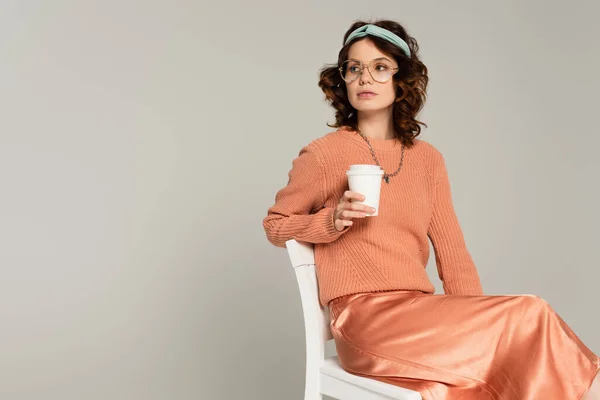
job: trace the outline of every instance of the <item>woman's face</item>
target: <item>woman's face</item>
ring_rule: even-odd
[[[371,69],[371,73],[375,75],[378,68],[381,72],[384,68],[396,68],[399,66],[392,57],[383,53],[368,39],[364,39],[355,43],[350,47],[348,55],[349,60],[361,61],[363,65],[363,72],[357,79],[350,83],[346,82],[348,97],[350,103],[356,110],[364,112],[379,110],[392,106],[395,100],[396,94],[396,88],[391,77],[386,83],[376,82],[367,69],[367,64]],[[364,91],[368,91],[374,93],[374,95],[360,95]],[[359,67],[354,67],[353,71],[358,71]]]

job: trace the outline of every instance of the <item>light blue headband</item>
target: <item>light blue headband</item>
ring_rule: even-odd
[[[388,30],[372,24],[368,24],[358,28],[351,33],[346,40],[345,45],[355,38],[362,37],[369,35],[376,36],[384,39],[396,45],[401,48],[406,55],[410,58],[411,54],[408,44],[402,39],[398,36],[392,32]]]

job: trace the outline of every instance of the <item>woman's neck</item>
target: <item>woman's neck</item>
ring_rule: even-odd
[[[389,110],[379,110],[376,112],[372,112],[368,114],[363,112],[358,111],[358,125],[362,134],[368,138],[379,139],[393,139],[396,137],[391,116],[391,109]]]

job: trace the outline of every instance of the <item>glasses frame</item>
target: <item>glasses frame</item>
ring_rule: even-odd
[[[389,78],[384,81],[380,81],[374,78],[369,66],[374,61],[382,61],[377,59],[370,61],[367,66],[361,60],[348,59],[343,62],[341,67],[337,67],[344,82],[348,83],[352,83],[358,79],[363,75],[365,68],[368,70],[369,74],[374,81],[380,83],[386,83],[396,74],[400,67],[390,68],[392,72],[389,77]],[[347,81],[344,77],[343,72],[343,64],[348,61],[354,61],[360,64],[361,71],[355,79],[351,81]]]

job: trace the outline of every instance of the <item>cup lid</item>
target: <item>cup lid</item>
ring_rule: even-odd
[[[383,170],[379,168],[375,169],[373,168],[369,168],[371,169],[366,169],[350,170],[346,171],[346,175],[349,176],[361,175],[370,176],[381,176],[385,175]]]
[[[361,171],[366,170],[370,171],[377,170],[377,171],[382,169],[378,165],[368,164],[352,164],[354,165],[350,165],[350,171]]]
[[[353,175],[383,175],[384,171],[377,165],[367,164],[352,164],[349,169],[346,173],[348,176]]]

